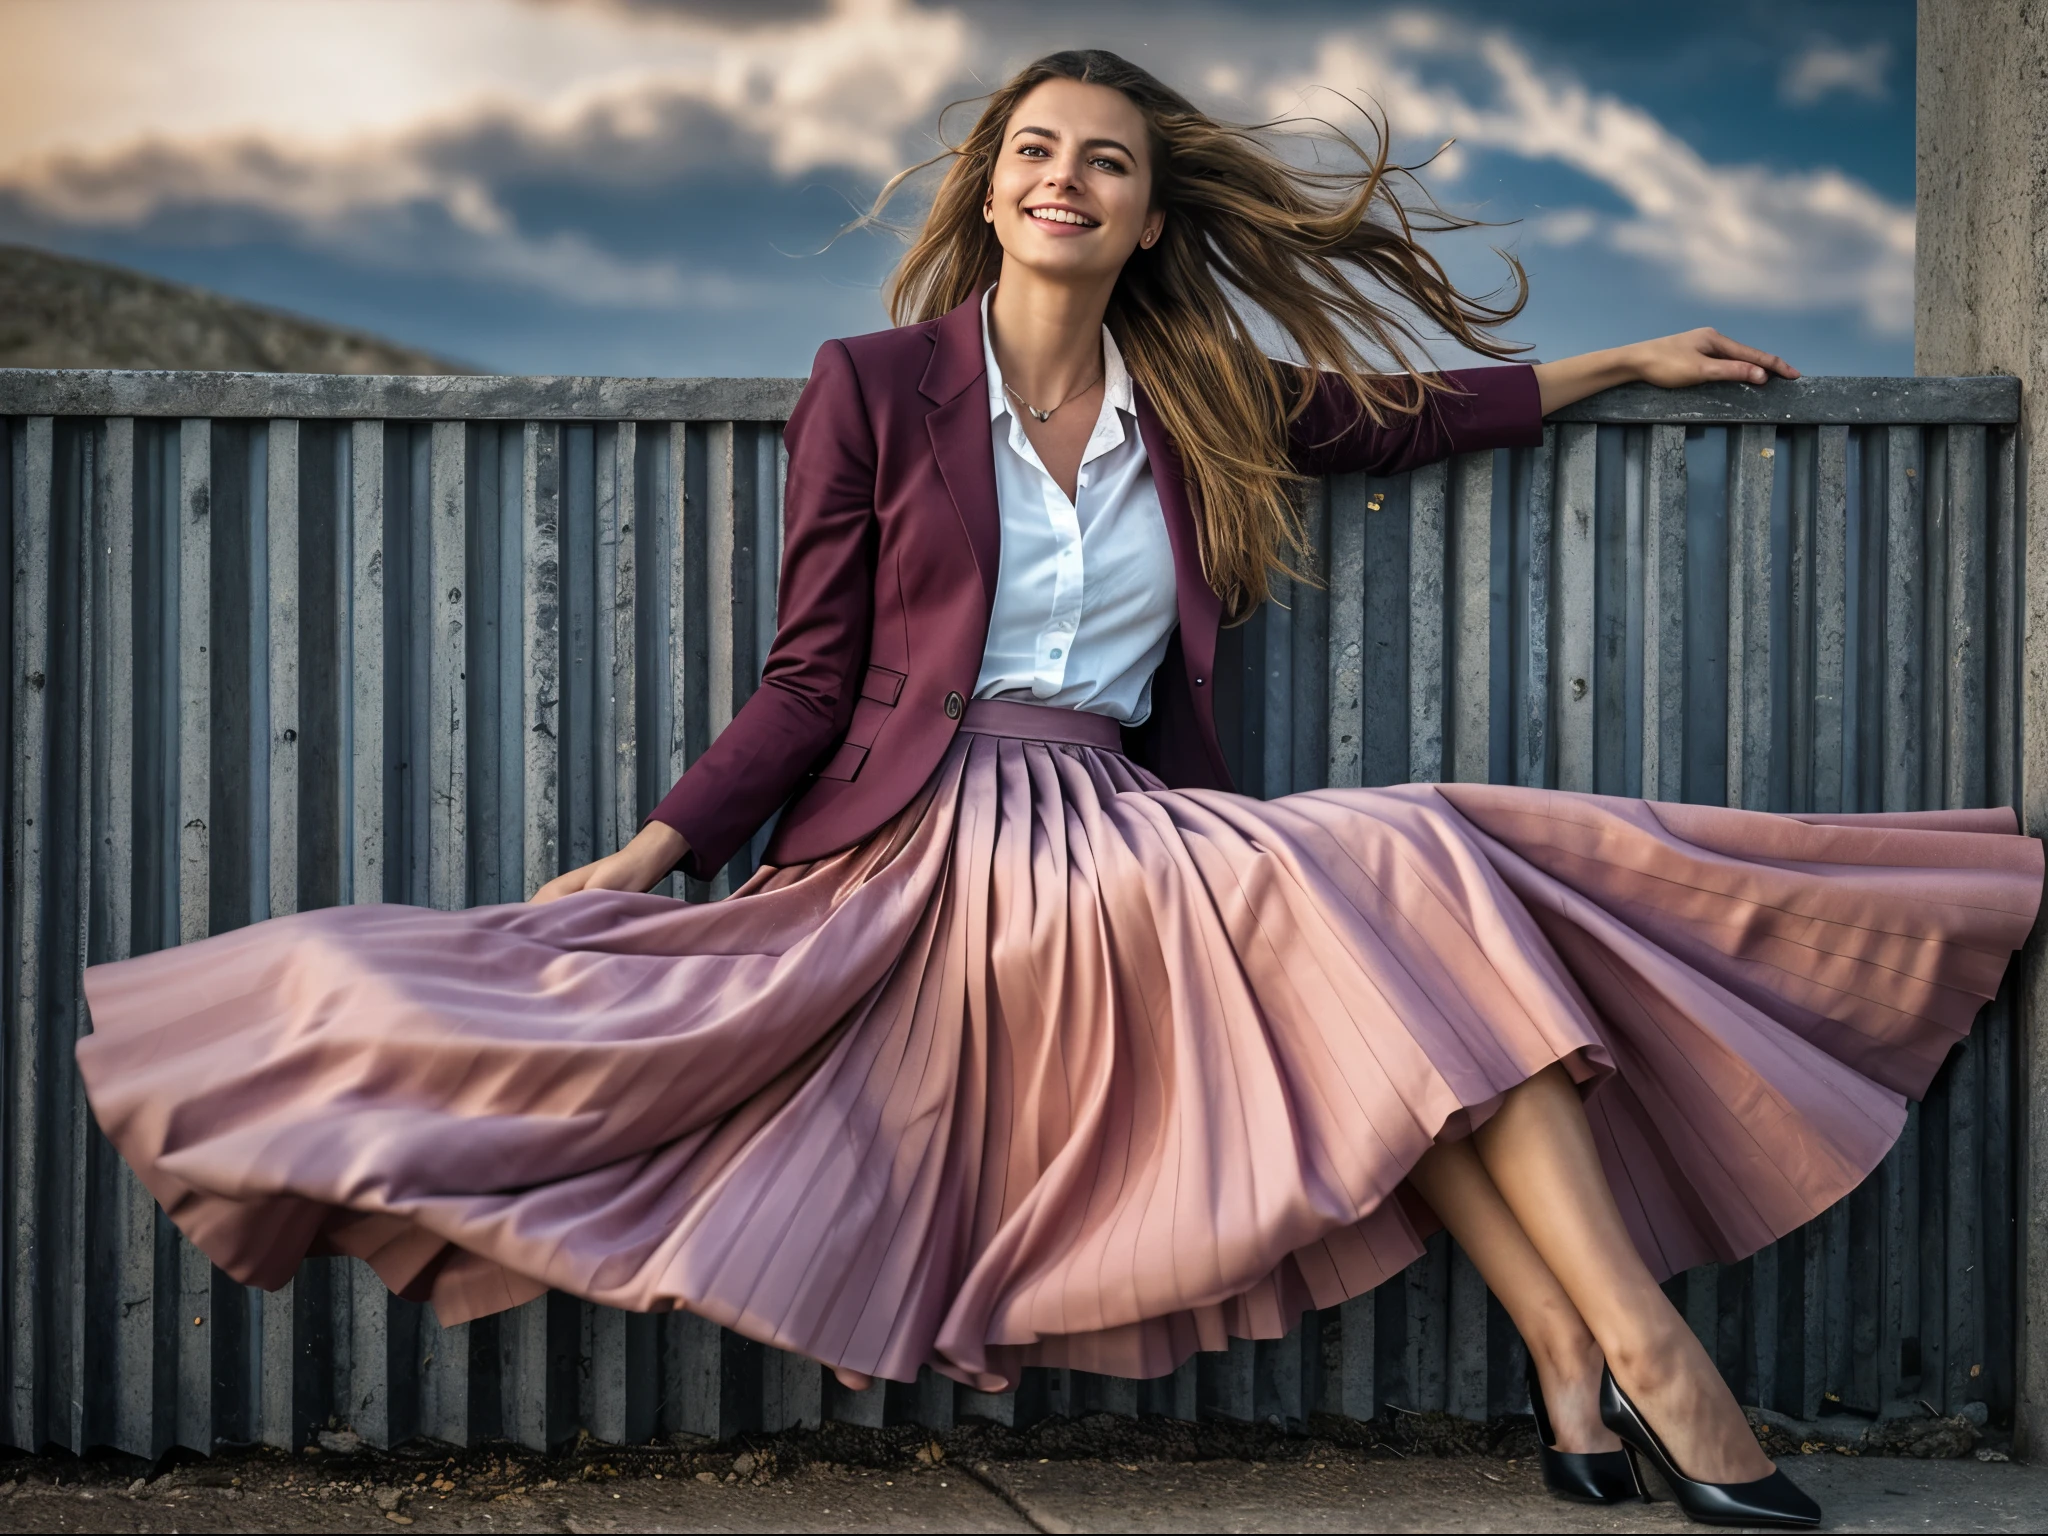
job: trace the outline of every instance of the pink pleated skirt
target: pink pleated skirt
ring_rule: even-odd
[[[607,891],[449,912],[378,904],[311,910],[84,972],[93,1029],[76,1054],[98,1122],[185,1234],[238,1281],[276,1288],[311,1254],[353,1254],[450,1325],[559,1289],[627,1310],[689,1309],[757,1340],[875,1376],[909,1381],[926,1364],[981,1390],[1004,1390],[1032,1363],[1153,1377],[1234,1335],[1262,1339],[1380,1283],[1417,1258],[1428,1213],[1402,1181],[1432,1143],[1469,1133],[1513,1087],[1558,1062],[1576,1079],[1632,1237],[1658,1275],[1751,1253],[1848,1194],[1879,1161],[2033,925],[2044,853],[2005,809],[1804,818],[1515,787],[1423,784],[1253,798],[1167,788],[1118,752],[1113,723],[1067,710],[978,703],[918,799],[862,845],[804,866],[765,869],[721,903]]]

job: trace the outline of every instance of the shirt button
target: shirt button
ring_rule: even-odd
[[[1194,686],[1202,686],[1204,683],[1204,679],[1200,677],[1197,677],[1193,679]]]
[[[1051,659],[1059,659],[1063,653],[1061,648],[1055,647],[1048,652]]]
[[[960,718],[964,710],[964,701],[962,695],[956,691],[947,693],[944,703],[944,710],[948,718],[956,720]]]

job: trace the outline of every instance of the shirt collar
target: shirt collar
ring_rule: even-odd
[[[1105,398],[1107,403],[1119,411],[1135,415],[1134,395],[1131,377],[1106,323],[1102,329]],[[984,291],[980,304],[984,358],[988,385],[990,414],[992,421],[1011,409],[1011,405],[993,349],[988,326],[989,307],[995,284]]]

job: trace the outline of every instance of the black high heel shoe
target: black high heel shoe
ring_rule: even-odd
[[[1551,1492],[1567,1499],[1594,1504],[1611,1504],[1645,1496],[1633,1461],[1625,1450],[1596,1453],[1576,1453],[1557,1450],[1534,1363],[1525,1360],[1528,1393],[1539,1439],[1540,1464],[1545,1485]]]
[[[1600,1402],[1602,1421],[1620,1437],[1631,1453],[1646,1456],[1657,1466],[1684,1512],[1696,1522],[1721,1525],[1811,1528],[1823,1518],[1820,1506],[1779,1469],[1767,1477],[1743,1483],[1713,1483],[1687,1478],[1636,1407],[1603,1366]]]

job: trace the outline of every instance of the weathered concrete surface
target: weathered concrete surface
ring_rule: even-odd
[[[1094,1461],[990,1466],[984,1475],[1042,1530],[1119,1532],[1590,1531],[1612,1532],[1698,1530],[1669,1500],[1601,1509],[1566,1503],[1545,1492],[1535,1462],[1470,1458],[1397,1460],[1370,1456],[1336,1459],[1305,1468],[1228,1462],[1117,1464]],[[1848,1531],[2026,1531],[2039,1529],[2048,1506],[2048,1469],[1970,1461],[1928,1462],[1822,1456],[1792,1459],[1787,1470],[1824,1505],[1829,1529]]]
[[[523,420],[536,419],[781,421],[787,418],[805,381],[799,378],[654,378],[372,375],[35,369],[0,369],[0,415],[131,415],[164,417]],[[1556,421],[1607,422],[1926,424],[2011,422],[2018,410],[2018,388],[2013,378],[1991,375],[1937,379],[1835,376],[1773,381],[1764,387],[1722,382],[1675,392],[1644,384],[1618,386],[1553,414]]]
[[[349,1532],[411,1526],[420,1532],[945,1531],[1309,1531],[1671,1531],[1695,1529],[1668,1500],[1602,1510],[1560,1502],[1544,1492],[1533,1460],[1484,1457],[1398,1458],[1386,1450],[1330,1449],[1309,1463],[1067,1460],[876,1468],[814,1463],[761,1481],[732,1474],[640,1471],[582,1479],[504,1482],[465,1474],[462,1482],[385,1463],[332,1478],[289,1459],[180,1469],[150,1483],[75,1467],[0,1479],[0,1532]],[[2037,1531],[2048,1508],[2048,1467],[1810,1455],[1788,1460],[1788,1470],[1823,1503],[1834,1531]]]
[[[339,1491],[286,1485],[277,1477],[249,1476],[240,1487],[204,1486],[177,1474],[131,1493],[126,1485],[61,1487],[22,1485],[0,1499],[0,1532],[387,1532],[409,1525],[419,1532],[589,1532],[778,1531],[1023,1532],[1033,1527],[978,1479],[951,1470],[889,1471],[813,1466],[764,1484],[647,1477],[529,1486],[487,1494],[436,1491],[430,1483],[403,1494],[393,1483],[347,1484]]]
[[[1550,422],[1743,423],[1884,425],[1889,424],[2007,423],[2015,419],[2019,402],[2018,384],[2013,378],[1987,372],[1977,376],[1929,379],[1894,377],[1819,376],[1790,380],[1774,379],[1762,386],[1720,381],[1675,391],[1642,382],[1614,387],[1552,413]]]
[[[2048,833],[2048,410],[2041,401],[2048,384],[2048,0],[1918,0],[1915,368],[1919,374],[2010,373],[2020,378],[2023,392],[2018,454],[2025,595],[2020,795],[2024,828],[2032,834]],[[2038,929],[2024,960],[2016,1087],[2021,1108],[2017,1144],[2020,1202],[2016,1443],[2036,1461],[2048,1461],[2048,952]]]
[[[0,369],[0,415],[75,415],[258,419],[531,420],[783,421],[788,417],[805,381],[800,378],[628,378],[170,371]]]

